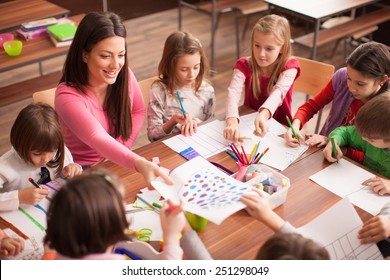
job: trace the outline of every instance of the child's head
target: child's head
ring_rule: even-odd
[[[203,79],[208,70],[208,62],[200,42],[197,38],[193,37],[190,33],[177,31],[173,33],[166,39],[162,56],[158,68],[159,79],[165,84],[170,92],[173,93],[176,87],[190,86],[194,88],[196,92],[197,92],[201,85]]]
[[[253,77],[258,77],[259,74],[270,75],[270,81],[276,81],[282,69],[291,55],[291,42],[290,44],[291,35],[289,23],[286,18],[273,14],[260,18],[253,28],[251,40],[251,65],[253,73]],[[256,97],[260,92],[260,88],[258,79],[253,79],[253,91]],[[270,82],[268,86],[268,92],[270,92],[274,84],[273,82]]]
[[[372,145],[378,148],[390,148],[390,90],[389,90],[377,96],[376,96],[367,102],[358,112],[356,116],[355,123],[355,127],[358,132],[363,138],[365,140]]]
[[[62,133],[55,110],[51,106],[41,103],[31,104],[20,111],[11,129],[10,137],[10,141],[15,150],[22,159],[26,162],[32,164],[37,167],[41,167],[46,165],[50,167],[56,167],[57,174],[60,174],[63,168],[64,160],[64,141]]]
[[[61,254],[70,258],[81,258],[89,254],[94,254],[105,253],[111,246],[120,241],[128,239],[125,233],[126,228],[128,228],[123,201],[124,188],[117,177],[112,174],[102,170],[98,170],[90,173],[75,177],[68,182],[54,197],[49,208],[47,218],[47,233],[44,242]]]
[[[347,59],[346,63],[347,65],[347,78],[348,88],[355,98],[362,100],[366,100],[377,94],[381,93],[389,89],[390,65],[390,51],[385,45],[375,42],[370,42],[361,45],[355,49]]]
[[[329,254],[325,248],[312,240],[304,237],[302,235],[295,233],[288,234],[276,234],[266,241],[257,254],[256,259],[259,260],[326,260],[330,259]]]

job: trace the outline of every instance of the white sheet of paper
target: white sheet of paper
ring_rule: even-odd
[[[356,234],[361,228],[362,222],[349,200],[345,198],[338,202],[306,225],[299,228],[297,231],[306,237],[314,240],[324,246],[330,254],[331,259],[345,260],[350,259],[364,260],[373,259],[384,259],[375,243],[362,245]]]
[[[309,147],[303,144],[295,148],[288,146],[283,138],[273,135],[267,135],[261,139],[259,137],[244,141],[242,145],[244,146],[246,153],[250,153],[255,144],[257,144],[260,139],[260,144],[258,152],[262,153],[268,148],[269,148],[268,152],[261,158],[260,163],[262,163],[282,171],[288,167],[292,163],[302,155]]]
[[[130,225],[130,229],[138,231],[139,230],[143,228],[150,228],[152,231],[150,238],[151,241],[159,241],[162,239],[163,235],[161,226],[160,217],[155,211],[149,210],[144,210],[146,211],[142,211],[126,215],[131,222]]]
[[[186,137],[180,134],[163,141],[163,143],[173,150],[179,153],[187,148],[191,147],[205,158],[211,157],[212,156],[227,149],[229,142],[223,136],[223,131],[225,127],[225,121],[215,120],[206,124],[199,126],[196,135]],[[250,137],[252,140],[246,140],[243,142],[256,143],[263,138],[253,135],[254,127],[254,120],[257,115],[257,112],[252,114],[241,116],[239,127],[241,136]],[[283,134],[286,130],[286,128],[275,120],[272,118],[268,121],[269,129],[267,136]],[[253,144],[250,146],[253,147]]]
[[[369,186],[362,185],[362,182],[376,176],[374,174],[344,159],[340,159],[338,163],[334,163],[326,168],[309,177],[313,181],[332,192],[341,197],[348,197],[351,202],[352,203],[373,215],[377,215],[384,204],[390,202],[390,196],[388,195],[381,196],[372,191]]]
[[[251,191],[251,187],[227,175],[202,157],[198,156],[173,170],[170,175],[175,183],[174,185],[167,185],[162,179],[151,181],[154,188],[166,199],[170,199],[177,204],[183,199],[184,204],[183,206],[185,210],[203,217],[211,221],[216,224],[220,224],[225,219],[234,213],[244,208],[246,206],[239,201],[239,197],[243,194]]]

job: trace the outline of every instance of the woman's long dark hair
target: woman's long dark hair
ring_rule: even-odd
[[[114,36],[119,36],[125,38],[127,34],[126,29],[118,15],[108,12],[104,13],[96,12],[92,12],[85,16],[80,23],[72,43],[69,50],[63,70],[63,74],[60,83],[64,82],[69,86],[76,88],[85,94],[86,92],[85,86],[88,84],[88,69],[87,65],[83,60],[83,52],[90,52],[96,44],[105,39]],[[108,86],[107,97],[104,104],[104,109],[109,117],[110,127],[110,133],[114,138],[121,137],[126,140],[130,137],[132,126],[132,120],[128,87],[128,76],[129,78],[127,55],[125,55],[125,62],[114,84]]]

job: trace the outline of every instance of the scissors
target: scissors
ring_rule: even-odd
[[[141,241],[148,242],[150,241],[150,237],[152,233],[152,230],[149,228],[142,228],[138,231],[136,231],[129,229],[127,233],[127,234],[131,235],[135,235],[137,239],[137,240]]]

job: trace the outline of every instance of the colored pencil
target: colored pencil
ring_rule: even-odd
[[[332,146],[332,157],[336,159],[337,159],[337,164],[338,162],[338,153],[335,142],[334,143],[334,138],[333,136],[331,137],[330,138]]]
[[[184,117],[186,116],[186,111],[185,113],[184,107],[182,103],[182,99],[181,99],[179,91],[176,91],[176,94],[178,98],[182,112]]]

